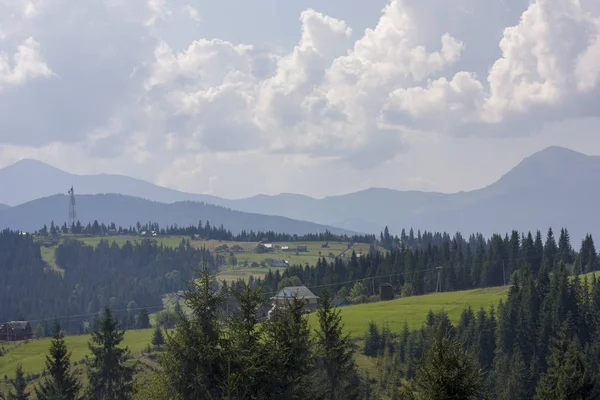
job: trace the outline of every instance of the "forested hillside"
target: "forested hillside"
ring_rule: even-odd
[[[380,377],[373,391],[376,399],[382,396],[412,398],[410,391],[435,388],[432,382],[427,383],[423,373],[428,372],[430,377],[449,376],[454,369],[450,362],[456,354],[428,354],[428,350],[435,346],[436,335],[440,326],[445,337],[469,353],[474,369],[482,371],[477,378],[481,397],[484,393],[491,399],[521,400],[572,399],[597,399],[600,395],[600,365],[598,357],[600,353],[600,281],[596,279],[569,279],[564,264],[560,263],[554,273],[550,274],[543,270],[535,277],[529,268],[514,275],[507,300],[488,310],[465,308],[457,325],[453,325],[444,312],[429,314],[423,328],[411,332],[406,325],[400,335],[393,335],[383,326],[370,325],[365,334],[364,354],[377,360]],[[435,365],[435,356],[445,356],[445,363]],[[403,391],[397,390],[403,380],[411,382]],[[431,364],[423,363],[423,357],[430,358]],[[460,379],[446,381],[457,383]]]
[[[550,228],[544,237],[541,232],[522,234],[514,231],[509,235],[494,235],[488,239],[479,234],[471,235],[467,240],[458,233],[452,237],[446,233],[415,233],[411,230],[407,235],[404,230],[398,238],[392,237],[387,230],[381,235],[380,243],[387,249],[385,253],[373,250],[362,258],[353,253],[347,263],[341,260],[329,261],[322,259],[315,267],[292,266],[282,273],[268,273],[262,282],[266,291],[275,291],[281,283],[300,282],[310,287],[327,287],[331,290],[342,290],[342,294],[349,293],[355,285],[358,293],[365,295],[378,294],[380,283],[391,283],[398,294],[405,296],[435,292],[439,271],[442,291],[450,291],[506,285],[514,271],[530,268],[535,275],[542,270],[551,271],[560,263],[564,263],[570,274],[591,272],[597,269],[599,264],[593,238],[589,235],[575,248],[571,243],[567,229],[561,229],[557,239]],[[374,285],[369,278],[375,278]],[[363,283],[358,281],[368,279]]]
[[[135,244],[127,243],[121,247],[102,240],[96,248],[72,239],[62,244],[56,249],[56,261],[63,273],[45,268],[40,253],[40,245],[34,242],[32,237],[4,230],[0,235],[0,288],[0,321],[20,319],[36,320],[96,313],[106,306],[116,309],[126,309],[131,300],[140,307],[160,307],[162,294],[182,289],[202,260],[203,252],[183,242],[176,249],[148,244]],[[89,320],[90,316],[68,318],[72,322],[66,327],[71,331],[78,331],[80,321]],[[215,261],[210,253],[206,252],[208,264],[213,271]]]

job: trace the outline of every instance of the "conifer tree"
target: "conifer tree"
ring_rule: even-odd
[[[161,330],[160,325],[156,324],[152,339],[152,345],[160,349],[160,346],[164,345],[165,343],[164,337]]]
[[[323,371],[321,383],[318,387],[323,388],[320,398],[333,400],[340,399],[356,399],[358,395],[358,388],[356,384],[357,374],[354,359],[354,353],[351,346],[349,335],[343,333],[343,325],[340,312],[333,307],[333,298],[325,291],[318,302],[317,318],[319,322],[319,328],[316,332],[316,350],[318,368]]]
[[[126,365],[129,355],[128,349],[116,347],[123,341],[124,332],[120,327],[118,322],[113,316],[110,309],[106,307],[98,324],[98,328],[91,333],[91,340],[89,344],[89,348],[93,356],[88,370],[89,382],[87,397],[93,400],[123,400],[130,399],[133,391],[132,382],[134,371],[134,367]]]
[[[266,379],[265,369],[266,367],[265,354],[268,350],[261,340],[261,333],[259,327],[258,311],[265,301],[260,287],[251,287],[245,282],[240,282],[239,288],[233,286],[230,290],[238,306],[238,312],[228,316],[227,323],[224,360],[227,364],[227,373],[223,385],[226,397],[231,399],[236,398],[242,399],[249,398],[261,398],[266,396],[265,389],[269,383]]]
[[[442,325],[439,324],[433,344],[417,368],[417,373],[415,379],[415,384],[421,398],[431,400],[462,399],[460,400],[477,399],[483,386],[482,374],[474,358],[465,351],[462,344],[448,334],[444,335]]]
[[[365,337],[364,354],[370,357],[376,357],[379,351],[380,347],[380,335],[379,330],[376,324],[371,320],[369,323]]]
[[[303,312],[304,308],[304,300],[294,298],[284,305],[271,320],[264,324],[264,335],[265,345],[269,350],[266,355],[267,364],[265,371],[269,383],[267,399],[309,399],[318,397],[314,391],[314,383],[313,374],[315,365],[313,357],[311,337],[307,319]]]
[[[17,366],[15,379],[12,383],[13,388],[14,392],[11,390],[8,395],[8,400],[29,400],[29,394],[26,390],[27,384],[22,368],[22,364]]]
[[[566,228],[562,228],[558,244],[559,261],[563,261],[566,265],[572,262],[572,249],[570,241],[570,236]],[[579,271],[580,273],[583,271]]]
[[[568,328],[566,323],[563,323],[558,337],[553,339],[550,354],[547,360],[548,366],[547,370],[542,374],[536,390],[535,400],[555,399],[558,400],[580,400],[597,399],[600,394],[598,390],[596,379],[592,374],[578,342],[576,338],[568,339]]]
[[[76,377],[72,374],[70,360],[71,353],[68,352],[63,333],[59,324],[55,323],[55,332],[52,338],[49,353],[46,357],[46,368],[48,375],[40,386],[35,388],[36,398],[39,400],[72,400],[79,399],[79,395],[80,385]]]
[[[168,389],[179,398],[188,399],[219,398],[222,394],[222,384],[225,380],[225,369],[223,363],[223,345],[222,325],[219,320],[220,309],[225,300],[224,293],[212,285],[212,277],[208,270],[208,264],[204,258],[202,269],[197,272],[198,278],[188,283],[188,288],[183,295],[184,302],[191,310],[191,316],[185,315],[181,307],[177,307],[177,320],[174,333],[168,336],[166,351],[162,356],[160,360]]]

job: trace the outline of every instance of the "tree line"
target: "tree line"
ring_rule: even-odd
[[[257,242],[263,240],[275,242],[306,241],[331,241],[361,243],[370,243],[376,240],[375,235],[355,235],[335,234],[327,230],[321,233],[306,234],[302,235],[283,233],[271,231],[263,231],[243,230],[236,235],[222,225],[217,226],[207,221],[199,221],[197,225],[182,227],[175,225],[162,226],[155,222],[138,222],[133,226],[126,227],[118,226],[113,222],[106,224],[96,220],[83,225],[79,220],[70,227],[65,223],[61,226],[57,225],[52,221],[50,226],[45,225],[34,233],[48,238],[70,233],[78,235],[103,236],[114,235],[139,235],[145,232],[149,235],[153,232],[162,236],[187,236],[192,237],[196,235],[204,240],[216,240],[246,242]]]
[[[354,251],[349,258],[319,259],[316,265],[293,265],[282,272],[270,270],[263,279],[251,279],[251,284],[261,286],[266,294],[271,294],[282,287],[302,284],[315,289],[317,295],[324,287],[338,295],[360,303],[379,293],[379,284],[390,283],[398,295],[407,296],[435,292],[439,271],[442,291],[449,291],[505,285],[514,271],[530,268],[535,277],[542,270],[552,273],[561,261],[570,274],[595,271],[599,264],[593,238],[587,234],[576,252],[571,243],[568,230],[562,228],[557,241],[551,228],[543,240],[541,232],[522,234],[514,231],[506,235],[494,235],[488,239],[476,233],[465,239],[459,234],[423,232],[402,232],[399,237],[392,237],[386,229],[381,236],[384,240],[371,244],[369,253],[359,257]],[[42,260],[40,246],[31,236],[5,230],[0,233],[0,286],[6,289],[0,292],[0,321],[20,319],[36,320],[89,314],[85,317],[69,317],[64,329],[71,333],[82,332],[84,324],[92,319],[89,315],[98,313],[104,305],[124,311],[121,318],[128,318],[127,328],[134,326],[129,309],[162,307],[161,295],[182,289],[193,274],[193,270],[205,254],[210,270],[214,271],[225,262],[224,256],[197,249],[184,239],[176,249],[150,243],[127,243],[121,246],[102,239],[96,247],[67,237],[55,250],[55,263],[58,270],[53,269]]]
[[[552,272],[562,263],[570,274],[591,272],[597,270],[600,264],[592,236],[588,234],[580,243],[578,251],[572,246],[567,228],[562,228],[557,241],[551,227],[543,238],[541,232],[521,234],[517,230],[505,235],[494,234],[488,240],[479,234],[474,234],[465,239],[460,233],[452,236],[446,233],[418,232],[416,236],[412,232],[393,238],[387,234],[382,234],[383,242],[388,248],[383,250],[372,245],[368,253],[359,257],[354,251],[347,261],[340,258],[333,260],[322,258],[314,266],[294,265],[282,272],[270,270],[263,279],[256,279],[256,284],[262,285],[267,292],[275,292],[282,286],[288,286],[292,283],[315,287],[317,292],[324,287],[339,293],[339,297],[347,297],[353,289],[354,297],[365,298],[379,294],[380,284],[387,283],[391,284],[399,296],[408,296],[435,292],[439,274],[441,281],[441,290],[445,292],[506,285],[514,272],[529,269],[535,277],[542,271]]]
[[[460,345],[458,351],[465,354],[467,362],[474,365],[468,371],[479,371],[477,395],[468,398],[513,399],[517,400],[574,399],[600,399],[600,281],[594,275],[591,279],[568,276],[564,263],[560,262],[553,274],[542,270],[535,278],[530,268],[514,273],[507,299],[489,309],[474,311],[468,306],[462,313],[458,322],[453,325],[445,312],[430,313],[421,329],[411,331],[406,324],[399,334],[391,334],[389,328],[371,323],[366,331],[363,353],[378,360],[379,369],[374,392],[393,398],[409,398],[419,391],[419,367],[422,359],[434,345],[440,328],[444,337]],[[437,365],[437,376],[449,375],[448,368]],[[454,366],[455,373],[461,369],[460,363]]]

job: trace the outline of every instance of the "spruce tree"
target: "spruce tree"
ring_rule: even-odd
[[[208,270],[208,264],[204,258],[202,270],[198,271],[198,278],[191,281],[183,295],[184,301],[191,310],[191,316],[185,315],[181,307],[176,307],[177,312],[175,329],[173,335],[169,335],[165,353],[161,356],[160,361],[169,391],[176,394],[178,398],[187,399],[220,398],[222,394],[222,385],[225,380],[225,368],[223,362],[223,351],[224,347],[222,331],[223,327],[219,318],[221,308],[225,300],[224,293],[212,285],[212,277]]]
[[[371,320],[369,323],[366,334],[365,335],[364,354],[370,357],[377,357],[380,347],[380,335],[379,330],[375,322]]]
[[[333,299],[326,291],[318,301],[317,318],[319,322],[319,328],[316,332],[317,363],[319,370],[324,371],[319,387],[323,389],[320,398],[325,399],[355,399],[358,395],[358,388],[356,384],[357,374],[352,347],[349,335],[343,333],[343,325],[340,311],[333,307]]]
[[[415,384],[421,398],[429,400],[465,400],[479,398],[480,392],[483,386],[482,375],[475,359],[465,351],[462,344],[448,334],[444,335],[443,328],[440,323],[433,344],[417,367],[417,373],[415,379]]]
[[[80,385],[76,377],[72,374],[70,360],[71,353],[68,352],[63,333],[59,324],[55,323],[55,332],[52,338],[49,353],[46,357],[46,368],[48,375],[40,386],[36,386],[35,391],[37,400],[74,400],[79,398]]]
[[[13,388],[14,392],[11,390],[8,395],[8,400],[29,400],[29,394],[26,390],[27,384],[22,368],[22,364],[17,366],[15,379],[12,383]]]
[[[160,346],[164,345],[165,343],[164,337],[161,330],[160,325],[156,324],[156,326],[153,335],[152,341],[152,345],[153,345],[160,349]]]
[[[597,399],[600,395],[598,388],[596,379],[591,371],[578,342],[576,338],[568,339],[568,328],[566,322],[562,326],[558,337],[553,339],[550,354],[547,359],[548,367],[541,377],[536,390],[535,400],[555,399],[558,400],[580,400]]]
[[[120,327],[118,322],[113,316],[110,309],[106,306],[102,317],[99,321],[97,330],[91,331],[91,340],[89,344],[89,348],[93,356],[88,370],[89,382],[87,397],[93,400],[128,400],[133,392],[132,381],[135,368],[125,364],[129,358],[128,348],[117,347],[123,340],[124,332]]]
[[[263,328],[265,344],[269,350],[266,355],[267,366],[265,370],[269,382],[268,395],[264,398],[273,399],[309,399],[317,397],[315,393],[313,374],[315,365],[313,357],[311,337],[307,319],[304,313],[304,303],[302,299],[293,298],[277,312],[276,316],[264,324]]]
[[[227,371],[224,384],[226,398],[265,398],[267,394],[264,389],[269,385],[265,371],[267,367],[265,360],[265,355],[269,350],[261,340],[261,332],[259,328],[259,322],[258,311],[265,301],[263,293],[260,287],[252,287],[243,281],[238,285],[232,285],[230,292],[235,299],[238,307],[237,312],[229,315],[226,321],[226,339],[224,359],[227,364]]]

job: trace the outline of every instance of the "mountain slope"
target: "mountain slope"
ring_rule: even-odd
[[[13,206],[44,197],[60,194],[66,194],[70,187],[74,186],[76,194],[95,194],[114,193],[128,195],[156,201],[169,203],[179,201],[203,201],[215,204],[218,203],[219,198],[210,195],[190,194],[163,187],[138,179],[120,175],[105,174],[91,175],[79,175],[71,174],[39,161],[26,159],[0,170],[0,187],[15,187],[18,182],[29,182],[29,185],[20,185],[18,190],[0,192],[0,202]]]
[[[0,211],[6,209],[10,207],[4,204],[0,204]]]
[[[527,230],[568,227],[575,244],[588,232],[600,236],[600,214],[595,203],[600,196],[600,157],[586,155],[560,147],[551,147],[529,156],[494,183],[482,189],[451,194],[374,188],[339,196],[332,196],[318,199],[296,194],[260,195],[244,199],[233,200],[204,195],[185,193],[157,186],[141,180],[115,175],[100,175],[84,176],[72,175],[35,161],[25,160],[0,171],[0,187],[14,187],[15,177],[28,174],[32,188],[39,184],[38,192],[46,196],[60,189],[65,191],[74,183],[76,193],[120,193],[165,202],[188,200],[202,201],[245,212],[273,215],[338,227],[353,231],[379,233],[386,225],[396,234],[403,228],[438,230],[468,234],[476,231],[486,234],[514,229]],[[0,202],[14,205],[17,197],[31,199],[33,194],[21,189],[12,193],[0,193]]]
[[[113,194],[102,194],[98,195],[77,195],[77,206],[78,218],[84,225],[95,220],[107,223],[111,222],[123,226],[133,226],[139,221],[143,223],[148,221],[157,222],[162,226],[174,224],[185,226],[208,220],[214,225],[223,225],[234,233],[238,233],[242,230],[270,231],[300,234],[323,232],[327,230],[336,233],[352,233],[341,229],[288,218],[236,211],[204,203],[192,202],[161,203],[129,196]],[[0,226],[22,231],[33,231],[52,221],[60,225],[68,219],[69,198],[65,195],[54,195],[29,202],[0,211]]]

